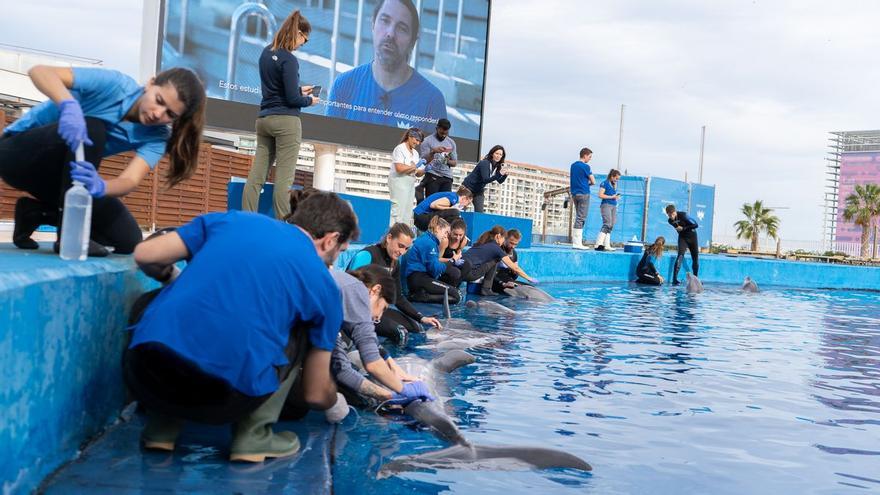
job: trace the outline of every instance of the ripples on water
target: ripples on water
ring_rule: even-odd
[[[544,288],[560,299],[546,306],[502,300],[520,311],[514,318],[473,318],[485,331],[510,333],[516,339],[498,348],[475,350],[478,362],[449,376],[452,398],[448,405],[466,435],[475,443],[540,445],[568,450],[593,464],[593,474],[573,472],[489,472],[445,471],[417,473],[376,481],[378,467],[392,457],[442,448],[444,443],[404,422],[386,420],[364,412],[356,429],[348,419],[337,435],[334,483],[337,493],[438,493],[443,491],[493,493],[709,493],[831,493],[880,491],[880,295],[873,293],[765,288],[760,294],[742,294],[735,287],[707,285],[704,294],[692,295],[669,288],[591,284],[558,284]],[[460,318],[469,313],[458,307]]]

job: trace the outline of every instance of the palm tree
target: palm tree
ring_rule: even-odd
[[[758,200],[753,204],[744,203],[741,210],[746,219],[734,223],[737,233],[737,238],[742,239],[749,239],[751,242],[751,251],[758,251],[758,246],[759,238],[762,232],[766,232],[771,237],[776,239],[779,226],[779,218],[772,214],[772,209],[764,207],[761,200]]]
[[[880,186],[873,184],[857,184],[853,193],[846,198],[846,206],[843,213],[843,217],[846,221],[854,223],[862,228],[861,239],[860,257],[865,258],[868,256],[868,250],[870,229],[873,225],[875,231],[874,235],[876,243],[876,226],[874,223],[875,218],[880,215]],[[876,255],[876,245],[874,254]]]

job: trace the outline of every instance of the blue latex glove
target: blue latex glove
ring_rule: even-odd
[[[416,166],[418,167],[416,168],[422,168],[426,167],[427,163],[425,159],[423,158],[424,159],[420,159]]]
[[[78,101],[74,99],[62,100],[58,105],[60,112],[58,124],[58,134],[66,143],[71,150],[75,151],[79,144],[92,145],[92,141],[88,137],[85,119],[82,110]]]
[[[390,402],[404,405],[418,399],[430,401],[437,400],[430,392],[425,384],[419,380],[415,382],[409,382],[404,384],[403,389],[400,393],[394,392]]]
[[[84,161],[76,161],[70,162],[71,172],[71,178],[75,181],[81,182],[93,198],[100,198],[104,196],[106,188],[106,182],[100,176],[95,168],[91,163]]]

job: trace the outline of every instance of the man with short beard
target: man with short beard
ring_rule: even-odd
[[[445,98],[439,89],[417,72],[408,63],[420,31],[418,13],[411,0],[380,0],[372,15],[372,26],[374,57],[372,61],[339,75],[333,83],[327,103],[327,116],[401,128],[418,127],[429,132],[434,122],[447,117]]]

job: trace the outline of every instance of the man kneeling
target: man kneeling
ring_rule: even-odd
[[[330,359],[342,320],[341,294],[327,268],[358,234],[357,218],[348,203],[332,193],[317,193],[302,202],[288,224],[257,214],[234,211],[201,216],[171,233],[142,242],[135,250],[135,260],[146,274],[166,283],[174,275],[174,263],[185,258],[189,262],[179,277],[157,294],[132,326],[132,340],[124,359],[125,381],[147,412],[147,424],[142,434],[143,445],[149,449],[172,450],[184,420],[216,424],[235,423],[230,458],[235,461],[261,462],[267,458],[289,456],[299,451],[299,441],[293,432],[272,432],[291,386],[301,371],[305,400],[313,409],[326,410],[337,402],[336,388],[330,373]]]

